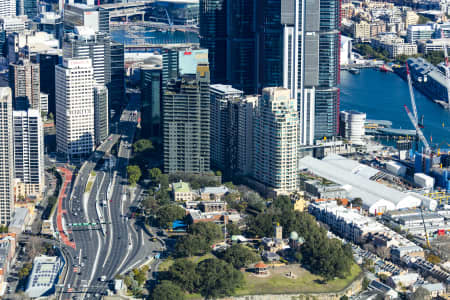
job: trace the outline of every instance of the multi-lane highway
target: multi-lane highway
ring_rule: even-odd
[[[69,268],[72,272],[68,272],[61,295],[62,299],[68,299],[76,293],[81,299],[97,299],[108,290],[108,282],[118,274],[124,273],[148,260],[156,252],[161,250],[161,245],[157,242],[152,242],[141,227],[136,225],[133,220],[127,218],[128,209],[137,194],[128,186],[126,170],[131,153],[133,139],[138,119],[137,111],[139,106],[138,97],[131,97],[127,107],[123,112],[118,127],[118,132],[111,135],[83,165],[79,171],[71,192],[63,201],[64,219],[65,228],[70,238],[75,244],[75,249],[71,252],[73,263]],[[98,163],[113,147],[118,148],[117,155],[113,159],[102,165]],[[95,177],[89,193],[85,193],[90,174]],[[94,223],[97,225],[70,226],[74,223],[79,224]]]

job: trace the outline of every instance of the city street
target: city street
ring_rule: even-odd
[[[65,229],[70,237],[70,241],[75,243],[75,248],[72,252],[74,262],[69,268],[74,272],[69,272],[63,284],[62,299],[70,299],[75,293],[83,299],[97,299],[106,292],[108,285],[115,276],[139,266],[150,259],[157,251],[161,251],[161,244],[157,242],[151,242],[149,237],[140,226],[135,225],[134,220],[127,219],[128,209],[136,195],[128,186],[126,170],[131,153],[132,145],[138,117],[136,112],[139,106],[138,97],[132,97],[121,117],[117,134],[112,134],[80,169],[74,182],[72,192],[68,193],[63,202],[64,218]],[[114,147],[117,142],[119,146],[115,162],[110,164],[107,158],[105,164],[97,165],[98,161]],[[88,179],[95,171],[95,180],[92,185],[88,198],[85,193]],[[73,226],[74,222],[84,226]]]

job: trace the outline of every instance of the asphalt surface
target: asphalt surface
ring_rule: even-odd
[[[137,193],[128,187],[126,170],[131,153],[133,139],[137,124],[138,116],[136,112],[139,108],[139,96],[131,98],[121,117],[117,133],[110,136],[91,157],[80,170],[74,183],[72,193],[63,202],[63,208],[68,212],[64,216],[67,230],[71,230],[68,235],[76,243],[76,249],[68,250],[72,264],[62,286],[62,292],[59,299],[71,299],[74,295],[81,299],[100,299],[102,294],[106,294],[111,281],[118,274],[126,272],[150,259],[154,253],[161,251],[162,247],[159,242],[152,242],[140,225],[136,225],[134,221],[127,218],[130,204],[135,200]],[[111,169],[95,165],[117,143],[119,144],[115,162]],[[94,169],[97,174],[88,199],[83,199],[89,175]],[[68,227],[73,223],[102,223],[104,225]],[[103,275],[107,279],[104,281],[99,280]]]

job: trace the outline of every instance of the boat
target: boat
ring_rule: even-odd
[[[350,73],[355,75],[360,74],[360,70],[356,68],[350,68],[349,71]]]
[[[385,72],[393,72],[393,69],[389,66],[385,64],[384,64],[380,66],[379,69],[380,71]]]

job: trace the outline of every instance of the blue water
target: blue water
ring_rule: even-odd
[[[198,43],[199,41],[198,34],[193,32],[189,32],[173,31],[175,32],[165,31],[161,32],[148,28],[143,28],[139,31],[133,31],[121,29],[112,29],[111,32],[112,39],[117,42],[124,44],[159,44],[182,43]]]
[[[368,119],[379,119],[392,121],[394,128],[414,129],[407,115],[403,106],[405,104],[412,110],[407,82],[394,73],[385,73],[372,69],[362,69],[359,75],[354,75],[346,71],[341,71],[341,82],[340,86],[341,90],[340,106],[341,110],[355,110],[366,113]],[[424,123],[425,127],[423,131],[429,143],[436,146],[442,143],[450,143],[450,112],[444,109],[427,98],[418,91],[414,92],[419,117],[424,114]],[[432,142],[429,141],[432,136]]]

